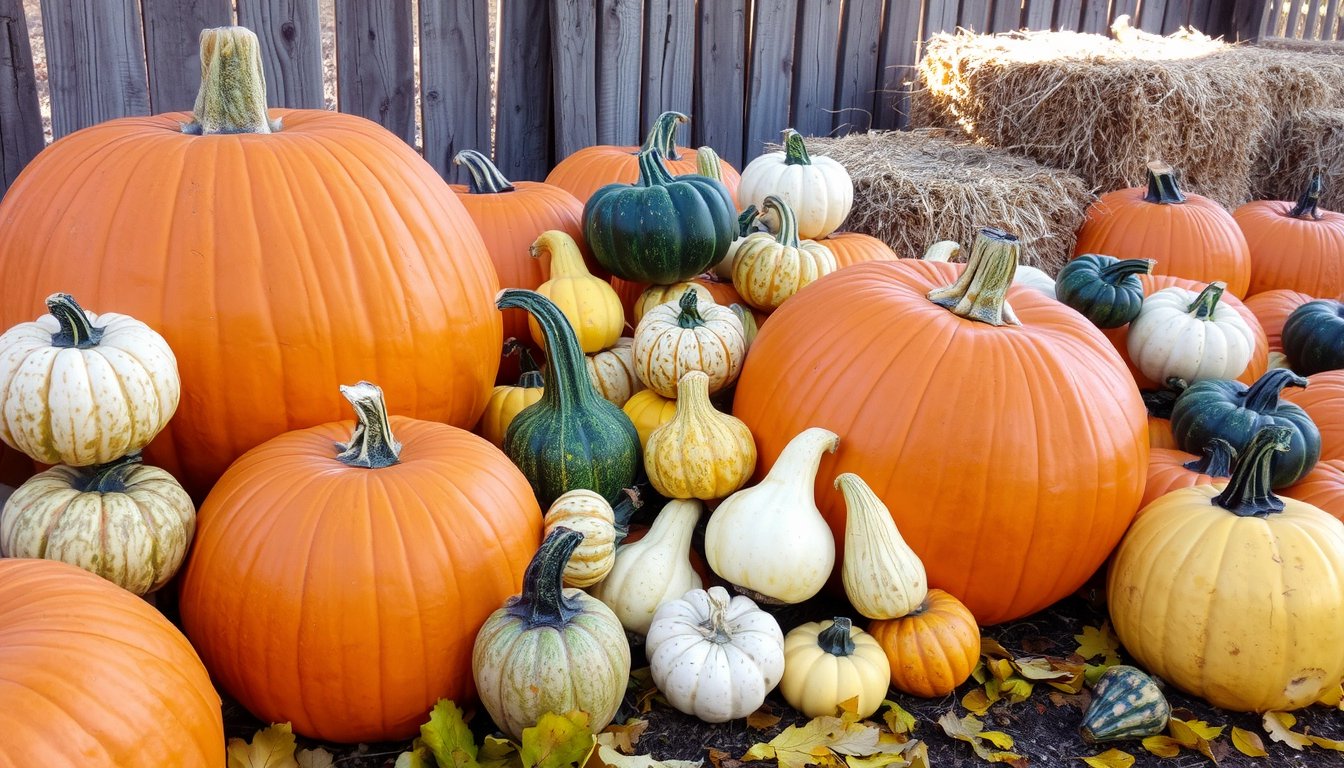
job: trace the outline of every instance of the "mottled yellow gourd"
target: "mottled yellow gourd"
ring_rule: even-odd
[[[633,351],[633,340],[629,337],[621,337],[609,348],[593,354],[586,355],[586,363],[591,380],[599,395],[620,408],[636,393],[644,389],[644,384],[636,373]]]
[[[638,433],[641,450],[643,450],[654,430],[672,420],[676,412],[676,401],[662,396],[651,390],[643,389],[632,396],[623,407],[623,411],[630,417]]]
[[[650,482],[659,493],[670,498],[711,500],[725,497],[742,487],[750,478],[755,469],[757,453],[750,430],[741,420],[716,410],[709,401],[708,376],[700,371],[690,371],[679,380],[675,415],[671,421],[653,431],[645,446],[644,465]]]
[[[589,354],[608,349],[619,339],[624,326],[624,313],[619,297],[609,283],[592,275],[588,270],[577,245],[571,236],[559,230],[549,230],[541,234],[529,250],[534,259],[548,253],[550,260],[550,278],[536,289],[559,307],[573,328],[584,353]],[[529,328],[533,340],[544,349],[546,340],[535,318],[529,317]]]
[[[615,562],[615,519],[612,506],[600,495],[587,489],[575,489],[563,494],[554,501],[544,516],[544,537],[549,536],[554,529],[560,526],[583,533],[583,539],[566,562],[563,573],[563,587],[587,588],[601,581],[611,570]]]
[[[854,608],[862,615],[871,619],[895,619],[906,615],[920,606],[928,593],[927,575],[923,563],[902,538],[888,509],[859,476],[852,473],[844,473],[836,478],[835,487],[842,491],[847,509],[842,577],[845,592]]]
[[[633,321],[637,326],[647,312],[654,307],[666,303],[679,301],[682,295],[689,290],[695,291],[698,296],[698,304],[702,306],[716,303],[713,296],[708,289],[697,283],[689,281],[685,281],[667,285],[653,285],[644,290],[637,299],[632,309]]]
[[[811,240],[800,240],[793,210],[780,198],[772,194],[764,199],[764,211],[773,213],[778,223],[777,234],[754,233],[747,236],[737,248],[732,269],[733,285],[741,297],[754,308],[764,311],[772,311],[804,287],[839,268],[834,255],[826,246]]]

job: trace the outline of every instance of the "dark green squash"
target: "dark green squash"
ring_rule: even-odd
[[[1319,299],[1302,304],[1291,313],[1283,326],[1281,338],[1284,352],[1293,371],[1307,376],[1324,371],[1344,368],[1344,304],[1334,299]]]
[[[1082,254],[1066,264],[1056,276],[1056,292],[1058,300],[1079,312],[1099,328],[1117,328],[1130,322],[1139,314],[1145,295],[1143,287],[1138,275],[1151,273],[1154,262],[1149,259],[1130,259],[1122,260],[1109,256],[1093,254]]]
[[[666,285],[692,278],[723,257],[735,236],[737,213],[731,195],[721,182],[696,174],[674,178],[669,174],[656,147],[639,152],[640,176],[635,184],[609,184],[594,192],[583,209],[584,236],[596,260],[611,273],[632,282]]]
[[[1321,441],[1319,430],[1303,409],[1294,404],[1281,401],[1279,395],[1285,386],[1307,386],[1307,380],[1287,369],[1271,369],[1249,387],[1236,381],[1222,380],[1207,380],[1194,383],[1178,397],[1172,409],[1171,420],[1173,434],[1179,447],[1186,452],[1200,454],[1213,438],[1223,438],[1239,454],[1243,453],[1256,433],[1265,426],[1280,425],[1291,428],[1290,449],[1273,457],[1271,481],[1274,488],[1283,488],[1292,485],[1314,467],[1320,455]]]
[[[495,301],[500,309],[519,308],[527,311],[538,321],[546,340],[547,372],[542,399],[519,412],[504,437],[504,451],[530,481],[541,508],[546,509],[563,493],[578,488],[589,489],[615,503],[624,488],[633,484],[638,463],[638,435],[628,415],[597,393],[588,374],[583,354],[568,320],[555,304],[537,292],[519,289],[502,290]]]
[[[1108,668],[1097,680],[1092,689],[1093,698],[1084,716],[1080,732],[1084,741],[1090,743],[1143,738],[1163,733],[1167,727],[1171,712],[1170,706],[1154,679],[1134,666],[1118,665]]]

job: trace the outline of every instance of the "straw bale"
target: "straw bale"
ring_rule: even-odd
[[[1286,120],[1273,144],[1272,162],[1258,180],[1257,197],[1263,199],[1296,200],[1314,171],[1322,172],[1324,187],[1320,204],[1328,210],[1344,211],[1344,109],[1319,109],[1305,111]]]

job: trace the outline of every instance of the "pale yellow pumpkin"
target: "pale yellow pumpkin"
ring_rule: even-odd
[[[636,393],[644,389],[644,384],[636,373],[633,349],[633,339],[629,337],[622,337],[608,349],[586,356],[586,363],[591,381],[598,392],[603,398],[621,408]]]
[[[789,704],[809,718],[836,715],[844,702],[855,699],[857,703],[856,713],[861,719],[874,714],[885,700],[890,680],[890,665],[884,650],[874,637],[853,625],[848,618],[838,617],[834,620],[805,623],[790,631],[784,638],[784,673],[780,681],[780,691]]]
[[[851,604],[862,615],[871,619],[894,619],[907,615],[922,604],[928,593],[928,581],[923,563],[901,537],[889,510],[860,477],[852,473],[843,473],[836,478],[835,487],[842,491],[846,505],[846,517],[842,583]]]
[[[778,223],[776,234],[754,233],[746,237],[737,249],[733,266],[733,283],[740,296],[754,308],[764,311],[772,311],[808,284],[838,269],[834,254],[825,246],[812,240],[800,240],[793,211],[778,197],[772,195],[765,198],[764,210],[773,214]]]
[[[670,422],[654,430],[645,446],[644,465],[649,481],[660,494],[670,498],[711,500],[723,498],[742,487],[750,478],[756,466],[757,452],[750,430],[741,420],[716,410],[709,401],[708,376],[699,370],[685,373],[679,382],[675,416]]]
[[[616,533],[614,512],[610,504],[601,495],[586,489],[575,489],[563,494],[554,501],[544,516],[544,538],[560,526],[582,533],[584,538],[566,562],[563,573],[563,587],[587,588],[601,581],[611,570],[615,562]]]
[[[683,294],[690,290],[694,290],[698,295],[698,302],[700,306],[716,303],[714,298],[708,289],[701,285],[692,281],[685,281],[667,285],[652,285],[645,289],[636,300],[632,310],[633,320],[637,326],[647,312],[655,306],[671,302],[678,302]]]
[[[633,347],[635,370],[644,385],[665,397],[676,398],[678,380],[688,371],[701,371],[707,374],[710,395],[733,385],[740,373],[746,350],[746,341],[742,321],[730,308],[714,304],[701,305],[697,292],[687,291],[674,303],[661,304],[650,310],[636,328]]]
[[[619,339],[624,328],[624,312],[619,297],[608,281],[593,276],[588,270],[577,245],[571,236],[559,230],[550,230],[542,233],[530,248],[533,259],[549,254],[550,278],[536,289],[559,307],[574,330],[581,347],[587,355],[610,348]],[[535,318],[529,317],[529,328],[533,340],[544,349],[546,340]]]
[[[493,388],[477,428],[477,433],[501,449],[508,429],[515,417],[525,408],[540,400],[544,390],[544,380],[526,348],[518,346],[519,353],[522,357],[522,372],[516,385],[498,385]]]
[[[630,417],[638,433],[641,450],[646,446],[649,438],[655,429],[672,420],[676,412],[676,400],[663,397],[652,390],[644,389],[631,397],[623,407],[623,411]]]

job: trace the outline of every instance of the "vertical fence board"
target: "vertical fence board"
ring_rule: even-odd
[[[1215,5],[1221,5],[1221,3],[1216,4],[1211,0],[1193,0],[1189,12],[1189,17],[1186,23],[1200,32],[1214,36],[1209,30],[1209,18],[1211,10]],[[1220,8],[1219,13],[1225,12]]]
[[[798,0],[756,0],[753,18],[753,28],[748,109],[744,158],[748,161],[761,153],[766,142],[778,141],[782,130],[789,126],[793,62]]]
[[[1111,10],[1111,20],[1113,21],[1123,15],[1127,15],[1131,26],[1138,26],[1138,21],[1137,16],[1139,5],[1138,0],[1113,0]]]
[[[990,20],[991,4],[990,0],[962,0],[960,15],[956,26],[982,33],[990,30]]]
[[[1338,16],[1337,15],[1339,10],[1338,6],[1339,0],[1329,0],[1324,17],[1320,39],[1325,40],[1330,40],[1335,39],[1335,29],[1337,25]]]
[[[1020,29],[1022,25],[1021,8],[1021,0],[996,0],[991,20],[990,32],[1002,32]]]
[[[260,37],[267,90],[268,104],[274,107],[299,108],[322,108],[324,104],[321,40],[318,0],[237,0],[239,23],[253,30]]]
[[[1168,0],[1163,20],[1160,28],[1162,34],[1170,34],[1188,24],[1191,12],[1192,0]]]
[[[1150,33],[1160,34],[1166,12],[1167,0],[1143,0],[1139,9],[1139,17],[1136,24],[1132,18],[1130,24]]]
[[[59,138],[83,127],[117,117],[149,114],[149,104],[141,23],[135,0],[42,0],[41,5],[51,104],[53,135]]]
[[[914,66],[917,62],[921,47],[920,35],[922,3],[903,0],[889,0],[881,45],[881,65],[880,86],[874,118],[874,127],[886,129],[904,127],[908,122],[908,87],[905,82],[915,80]]]
[[[1057,0],[1054,21],[1054,29],[1064,31],[1077,31],[1081,29],[1083,12],[1083,0]]]
[[[336,26],[338,105],[340,111],[365,117],[378,123],[414,146],[415,140],[415,94],[411,0],[383,0],[379,3],[362,0],[336,0]]]
[[[795,82],[793,88],[792,127],[804,135],[828,135],[833,127],[836,91],[841,5],[840,0],[803,0],[796,37]]]
[[[45,142],[26,18],[21,0],[0,0],[0,23],[5,44],[0,53],[0,196],[6,191],[23,168],[43,147]]]
[[[509,1],[501,4],[496,143],[496,164],[510,180],[542,180],[552,167],[551,138],[551,70],[549,4]]]
[[[488,155],[490,150],[490,107],[489,0],[419,0],[419,38],[422,141],[424,158],[448,181],[464,182],[469,174],[452,163],[452,158],[462,149],[474,149]]]
[[[601,144],[629,146],[640,143],[640,109],[643,26],[643,0],[599,0],[597,34],[597,142]]]
[[[1080,23],[1079,31],[1087,33],[1107,34],[1109,29],[1109,0],[1087,0]]]
[[[1053,22],[1054,0],[1026,0],[1023,25],[1027,28],[1033,30],[1049,30],[1052,26]]]
[[[554,116],[557,156],[563,158],[577,150],[596,143],[596,6],[594,0],[551,0],[551,24]]]
[[[702,0],[699,5],[697,66],[692,127],[695,146],[708,145],[715,149],[723,159],[740,168],[744,160],[744,129],[747,9],[745,0]]]
[[[231,25],[233,21],[233,9],[230,0],[140,0],[147,55],[148,85],[151,110],[155,113],[193,109],[200,81],[199,35],[203,29]]]
[[[695,51],[695,4],[693,0],[646,0],[645,7],[646,30],[644,56],[644,78],[641,117],[641,133],[648,131],[658,115],[670,110],[686,113],[693,112],[693,82]]]
[[[959,10],[959,0],[924,0],[926,8],[924,13],[923,40],[927,40],[934,35],[941,32],[953,32],[957,25]]]
[[[1303,0],[1292,0],[1287,16],[1284,36],[1288,38],[1298,39],[1297,31],[1301,18]]]
[[[1303,37],[1306,39],[1319,39],[1316,30],[1321,10],[1320,5],[1320,0],[1312,0],[1308,4],[1307,9],[1307,13]]]
[[[861,131],[871,127],[879,57],[879,37],[881,26],[882,0],[846,0],[840,43],[840,55],[838,60],[836,113],[833,126],[841,132]]]

